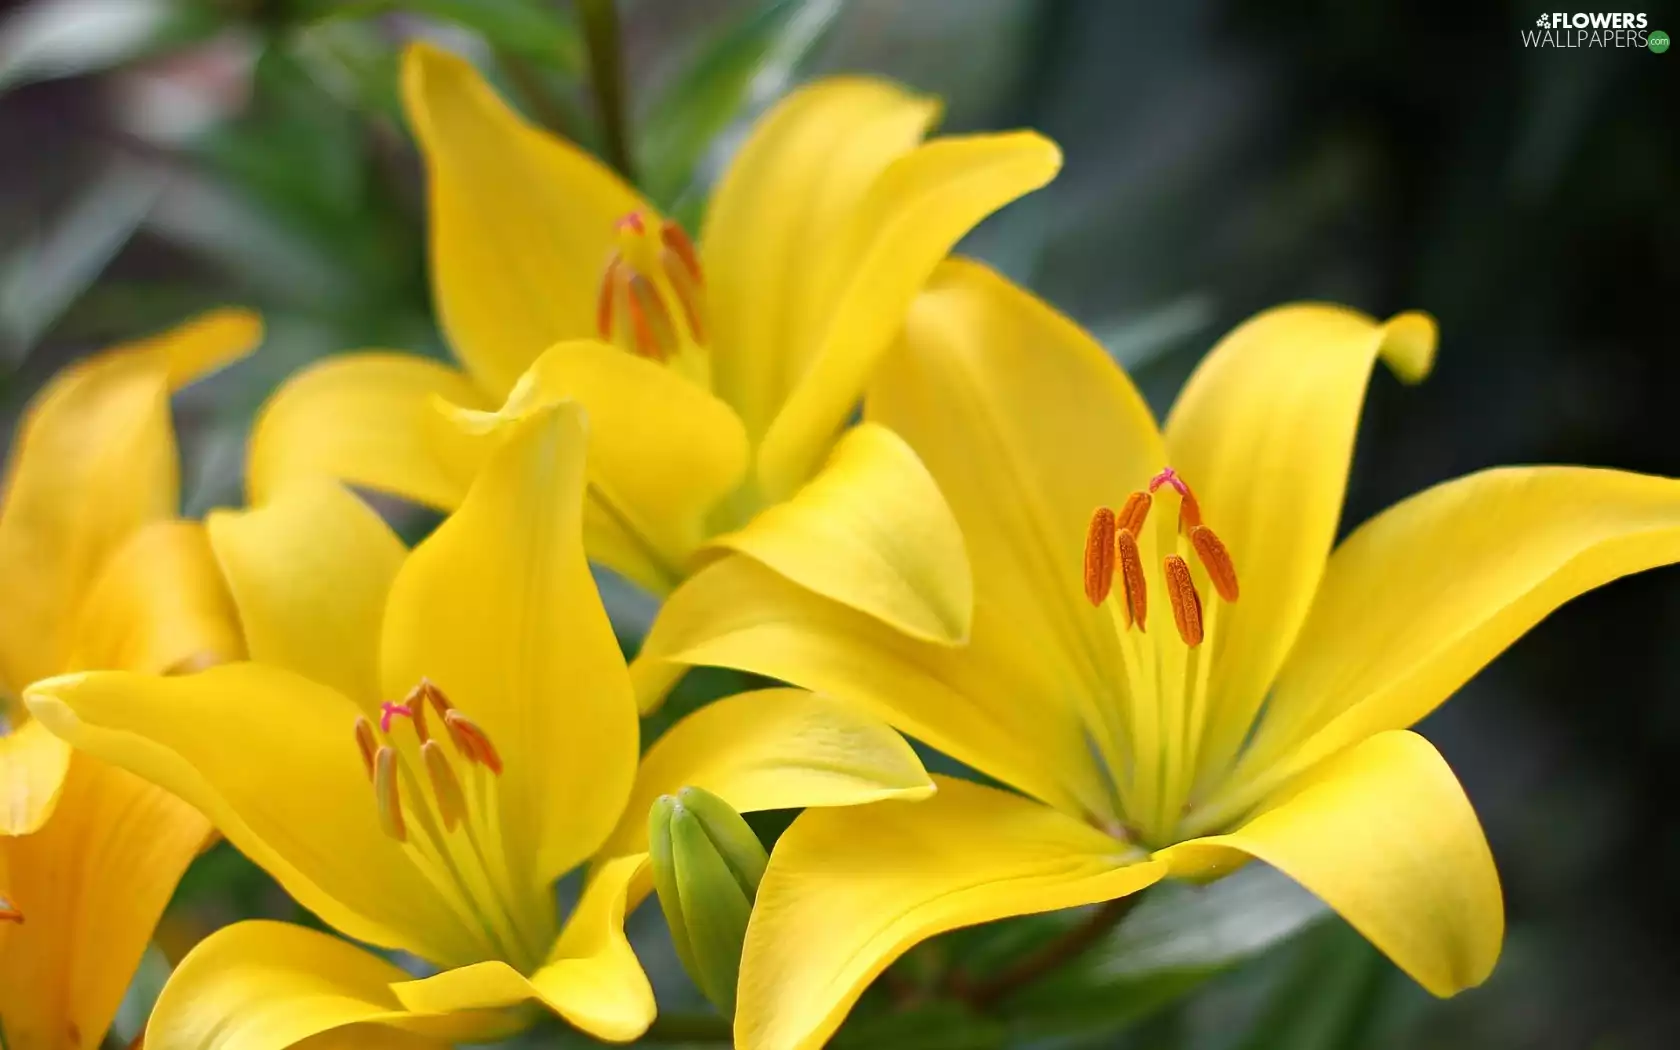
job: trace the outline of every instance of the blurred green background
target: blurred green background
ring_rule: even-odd
[[[1421,388],[1375,380],[1347,504],[1349,525],[1429,483],[1497,462],[1577,462],[1680,475],[1680,377],[1668,317],[1680,293],[1680,138],[1674,124],[1680,57],[1641,50],[1530,50],[1518,38],[1547,4],[1066,0],[622,0],[632,153],[647,190],[691,222],[744,123],[794,80],[830,70],[881,72],[945,98],[950,130],[1033,125],[1063,144],[1063,176],[978,230],[967,245],[1085,323],[1135,375],[1159,410],[1217,334],[1258,308],[1297,297],[1341,300],[1380,315],[1421,306],[1443,323],[1439,366]],[[374,345],[442,353],[427,302],[421,181],[395,96],[395,59],[403,39],[425,35],[473,57],[530,116],[595,148],[601,142],[578,15],[565,0],[34,0],[0,5],[0,403],[8,441],[20,405],[66,360],[223,302],[261,308],[270,336],[257,356],[181,396],[188,513],[239,501],[241,446],[252,411],[283,375],[320,355]],[[1159,894],[1080,966],[984,1019],[865,1000],[846,1045],[1206,1048],[1220,1050],[1444,1047],[1628,1050],[1680,1046],[1680,824],[1680,572],[1670,569],[1623,581],[1565,607],[1423,726],[1457,770],[1485,822],[1507,891],[1510,931],[1502,964],[1485,988],[1434,1002],[1307,896],[1258,868],[1208,890]],[[172,952],[216,924],[251,914],[301,918],[273,885],[224,845],[191,871],[117,1030],[132,1036]],[[948,954],[1004,956],[1056,923],[1033,919],[935,941],[895,969],[901,985]],[[676,967],[651,904],[632,922],[662,996],[678,1013],[702,1007]],[[616,618],[632,634],[648,605],[613,587]],[[689,702],[732,684],[703,674],[685,688]],[[1680,26],[1651,5],[1652,28]],[[573,1039],[547,1030],[532,1046]]]

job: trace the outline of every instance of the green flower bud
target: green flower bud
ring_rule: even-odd
[[[726,1016],[733,1016],[742,946],[753,901],[768,860],[765,849],[739,814],[720,798],[702,789],[687,786],[675,795],[663,795],[653,803],[649,816],[650,855],[655,888],[682,964],[701,991]]]

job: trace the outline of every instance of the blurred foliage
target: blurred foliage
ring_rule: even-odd
[[[950,127],[1037,126],[1064,146],[1064,176],[979,229],[968,245],[1094,330],[1161,409],[1215,334],[1264,305],[1301,297],[1343,300],[1379,314],[1422,305],[1443,321],[1438,373],[1416,391],[1376,379],[1349,498],[1349,523],[1431,482],[1499,461],[1560,460],[1680,474],[1666,308],[1680,282],[1680,139],[1671,132],[1677,58],[1644,52],[1523,50],[1517,37],[1538,6],[1201,0],[1169,5],[1103,0],[626,0],[620,3],[631,158],[647,193],[697,229],[706,191],[748,120],[801,76],[840,69],[893,76],[946,99]],[[470,55],[533,120],[602,152],[584,22],[570,3],[546,0],[31,0],[0,11],[0,270],[0,382],[10,412],[73,355],[224,301],[260,307],[271,331],[262,353],[182,398],[189,512],[239,500],[240,445],[252,410],[283,375],[323,355],[376,344],[442,354],[428,305],[422,183],[395,93],[401,41],[426,35]],[[927,997],[957,959],[981,969],[1055,934],[1078,915],[1034,917],[949,935],[917,949],[867,995],[837,1046],[1144,1048],[1158,1050],[1671,1047],[1680,1028],[1680,922],[1669,890],[1680,841],[1648,836],[1680,789],[1676,579],[1673,570],[1611,587],[1560,613],[1426,725],[1478,803],[1507,883],[1512,935],[1491,984],[1448,1003],[1433,1002],[1311,898],[1259,867],[1208,888],[1161,887],[1096,951],[982,1016]],[[117,1036],[132,1036],[172,957],[213,926],[247,914],[308,921],[267,877],[223,844],[193,866],[118,1023]],[[722,1029],[681,975],[653,908],[631,922],[667,1014],[653,1037],[703,1043]],[[645,729],[648,741],[698,703],[757,683],[723,672],[696,672]],[[652,602],[615,580],[602,581],[616,627],[631,646],[651,616]],[[526,1046],[582,1044],[553,1027],[525,1037]],[[788,818],[767,813],[753,823],[768,842]]]

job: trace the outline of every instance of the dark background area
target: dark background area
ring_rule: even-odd
[[[1639,49],[1527,49],[1518,34],[1556,4],[1126,2],[1099,0],[856,0],[809,7],[833,16],[789,76],[844,69],[880,72],[946,98],[948,129],[1034,125],[1062,143],[1067,166],[1056,183],[982,227],[968,244],[1096,332],[1164,411],[1182,378],[1221,332],[1256,310],[1287,299],[1330,298],[1382,315],[1422,307],[1438,317],[1443,335],[1434,376],[1411,389],[1382,374],[1373,384],[1346,509],[1348,527],[1430,483],[1496,463],[1580,462],[1680,476],[1680,383],[1671,334],[1680,285],[1680,56]],[[183,396],[188,512],[238,500],[240,444],[252,410],[283,374],[318,355],[375,344],[441,353],[428,313],[418,175],[393,96],[396,40],[428,31],[488,62],[530,112],[546,97],[556,120],[587,101],[564,43],[526,55],[516,33],[495,45],[391,7],[437,13],[451,5],[125,1],[41,45],[16,27],[68,5],[45,0],[0,6],[0,392],[8,435],[20,404],[66,359],[225,301],[262,308],[271,337],[257,357]],[[1488,985],[1437,1005],[1332,920],[1132,1027],[1042,1046],[1449,1047],[1626,1050],[1680,1046],[1680,818],[1680,571],[1667,569],[1617,583],[1564,607],[1423,725],[1459,774],[1485,823],[1504,880],[1510,923],[1504,960]],[[633,103],[652,114],[698,45],[759,6],[751,2],[624,2]],[[189,880],[183,927],[285,906],[232,856],[211,854]],[[1651,7],[1649,26],[1680,32],[1674,9]]]

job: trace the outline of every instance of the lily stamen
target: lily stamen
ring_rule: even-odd
[[[1101,606],[1111,591],[1115,569],[1115,538],[1116,514],[1108,507],[1100,507],[1094,513],[1088,529],[1084,560],[1084,588],[1087,599],[1094,606]]]
[[[1132,532],[1134,536],[1142,535],[1142,528],[1152,506],[1152,495],[1144,490],[1130,493],[1118,516],[1117,523],[1118,527]]]
[[[358,716],[355,725],[355,736],[365,769],[370,781],[374,778],[375,770],[375,758],[378,746],[371,723],[364,717]]]
[[[494,774],[498,776],[503,772],[502,760],[487,734],[467,717],[456,710],[451,709],[445,717],[445,724],[457,749],[470,759],[488,768]]]
[[[0,922],[10,922],[20,925],[24,924],[24,914],[11,901],[4,896],[0,896]]]
[[[428,740],[421,747],[422,760],[436,800],[439,814],[447,831],[453,832],[460,823],[466,812],[466,803],[460,784],[441,745],[436,740]]]
[[[1135,534],[1129,529],[1121,529],[1117,535],[1115,547],[1118,558],[1125,600],[1124,607],[1126,627],[1136,626],[1140,632],[1146,631],[1147,589],[1140,552]]]
[[[1234,565],[1222,541],[1206,526],[1198,524],[1190,529],[1189,542],[1201,562],[1221,599],[1229,603],[1238,600],[1239,588]]]
[[[662,221],[655,232],[641,212],[631,212],[615,222],[619,245],[611,254],[602,273],[596,311],[598,335],[605,341],[615,342],[639,356],[664,364],[682,353],[685,348],[705,346],[704,277],[698,253],[685,232],[674,222]]]
[[[402,811],[397,772],[398,757],[394,748],[384,744],[377,751],[374,764],[374,785],[380,823],[382,828],[388,836],[400,842],[407,841],[406,822]]]
[[[1187,564],[1182,557],[1172,553],[1164,558],[1163,569],[1169,600],[1173,609],[1175,625],[1181,638],[1187,647],[1194,648],[1200,645],[1203,639],[1203,613],[1200,597],[1196,590]]]

